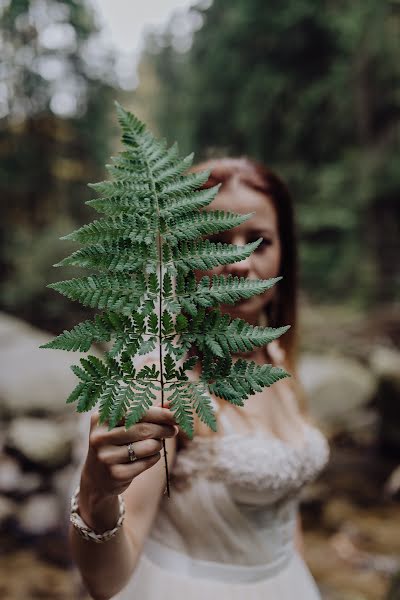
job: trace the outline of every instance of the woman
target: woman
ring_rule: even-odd
[[[225,599],[268,600],[317,600],[320,595],[298,551],[301,544],[297,515],[298,492],[305,483],[315,477],[327,460],[327,441],[307,420],[301,390],[295,376],[296,340],[296,249],[291,201],[287,189],[280,179],[261,165],[247,159],[218,159],[201,164],[195,170],[212,169],[207,186],[223,183],[221,189],[209,208],[255,214],[242,225],[212,238],[219,241],[241,245],[262,237],[263,241],[253,254],[241,262],[213,269],[209,274],[218,273],[263,279],[282,275],[283,279],[265,293],[231,306],[220,307],[223,311],[252,323],[273,326],[292,325],[280,340],[244,355],[259,364],[269,362],[284,366],[293,375],[250,397],[241,408],[213,397],[219,432],[213,433],[195,416],[195,438],[190,442],[176,427],[172,411],[159,405],[151,407],[141,421],[126,431],[122,425],[109,432],[106,426],[97,424],[97,411],[91,417],[88,454],[82,469],[77,507],[83,522],[97,535],[114,528],[119,516],[118,494],[125,499],[125,520],[111,539],[101,544],[82,539],[75,527],[70,528],[71,548],[86,586],[94,599],[143,600]],[[171,479],[171,498],[163,495],[165,484],[164,462],[161,458],[161,438],[165,438]],[[192,373],[193,378],[200,376],[198,366]],[[132,448],[136,459],[131,463]]]

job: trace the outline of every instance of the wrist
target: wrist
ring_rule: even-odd
[[[84,539],[98,543],[104,543],[114,537],[122,526],[125,515],[125,504],[122,496],[118,496],[119,509],[118,514],[118,518],[113,528],[109,528],[103,531],[94,530],[86,521],[84,521],[79,511],[79,500],[80,486],[78,486],[71,498],[71,507],[70,520],[75,528]]]
[[[102,490],[94,488],[86,479],[82,474],[78,499],[78,513],[89,527],[99,533],[101,533],[114,527],[119,515],[119,508],[120,504],[118,496],[106,493]]]

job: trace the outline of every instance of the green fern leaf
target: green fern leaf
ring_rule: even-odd
[[[192,213],[182,217],[176,218],[171,220],[170,231],[172,232],[164,237],[170,243],[176,245],[179,241],[186,240],[192,240],[197,238],[201,235],[208,235],[213,234],[233,228],[241,224],[250,218],[251,214],[239,215],[233,213],[229,213],[221,211],[209,211],[200,213]]]
[[[213,268],[220,265],[225,265],[244,260],[256,249],[263,239],[260,238],[254,242],[249,243],[242,246],[238,246],[231,244],[213,243],[207,240],[194,242],[182,242],[173,248],[172,256],[175,265],[187,271],[194,269],[204,270]]]
[[[263,281],[219,275],[197,279],[194,270],[206,270],[243,260],[256,250],[262,239],[242,246],[215,243],[203,238],[241,225],[252,216],[220,211],[203,210],[211,204],[220,188],[199,189],[209,178],[208,172],[186,174],[194,155],[180,158],[177,145],[168,146],[164,140],[158,141],[140,120],[117,104],[117,113],[125,149],[106,166],[110,180],[89,184],[98,197],[86,203],[104,216],[63,237],[83,245],[56,265],[90,269],[90,275],[50,284],[51,288],[72,300],[102,312],[62,333],[42,347],[87,352],[93,343],[106,342],[111,345],[103,361],[90,355],[72,368],[79,382],[66,401],[75,404],[78,412],[90,410],[98,403],[101,422],[112,428],[124,419],[127,428],[139,421],[154,402],[162,385],[178,423],[190,438],[193,434],[193,412],[215,432],[217,424],[209,392],[239,406],[252,394],[288,375],[284,370],[241,360],[233,362],[231,354],[262,346],[284,334],[288,327],[257,327],[239,319],[232,320],[218,310],[220,304],[231,304],[264,292],[280,281],[280,277]],[[136,356],[153,352],[157,347],[161,358],[160,365],[146,365],[137,372],[133,362]],[[192,382],[187,374],[201,359],[201,376],[199,382]],[[185,356],[192,349],[201,350],[201,358]]]

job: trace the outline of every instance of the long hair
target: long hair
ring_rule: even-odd
[[[261,163],[247,157],[227,157],[211,159],[202,162],[191,168],[190,172],[209,170],[210,174],[207,182],[202,186],[204,190],[220,183],[222,189],[235,181],[265,195],[272,203],[277,215],[278,231],[281,247],[281,261],[278,274],[283,277],[276,285],[274,297],[265,307],[265,313],[268,326],[275,327],[290,325],[290,329],[279,339],[279,343],[285,354],[285,366],[292,376],[290,382],[297,399],[301,411],[306,414],[306,396],[297,376],[298,340],[298,245],[292,198],[286,185],[278,175]],[[265,347],[266,360],[271,361],[271,357]]]
[[[268,326],[275,327],[290,324],[290,328],[280,340],[280,345],[285,351],[288,367],[292,370],[296,370],[297,354],[297,317],[298,273],[297,244],[292,201],[287,187],[278,176],[262,164],[247,158],[220,158],[202,162],[190,170],[194,172],[206,170],[211,171],[208,181],[202,187],[208,188],[221,183],[221,189],[234,180],[263,194],[271,200],[277,214],[278,232],[281,245],[281,261],[278,274],[283,277],[279,283],[275,284],[277,288],[274,299],[265,308]]]

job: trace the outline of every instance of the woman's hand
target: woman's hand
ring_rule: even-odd
[[[162,439],[176,436],[179,430],[172,412],[164,402],[164,408],[159,405],[150,407],[140,421],[126,430],[122,420],[117,426],[109,432],[107,424],[99,424],[99,412],[94,412],[91,418],[88,453],[82,473],[82,478],[87,494],[89,490],[92,498],[104,499],[111,496],[117,496],[126,490],[134,478],[157,463],[161,459]],[[131,443],[137,459],[132,463],[129,458],[127,445]]]

